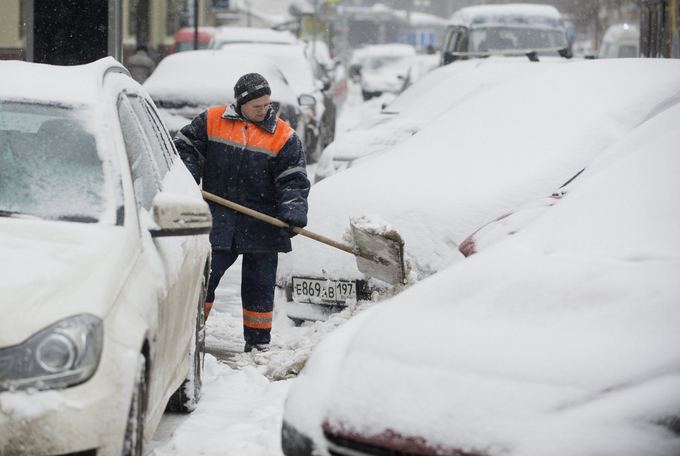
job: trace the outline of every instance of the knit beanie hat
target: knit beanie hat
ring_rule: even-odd
[[[271,90],[267,81],[263,76],[257,73],[248,73],[239,78],[234,87],[234,96],[236,100],[237,106],[241,106],[247,102],[265,95],[271,95]]]

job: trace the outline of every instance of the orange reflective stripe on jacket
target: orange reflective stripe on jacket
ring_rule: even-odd
[[[243,309],[243,320],[244,326],[255,329],[272,329],[272,322],[273,312],[259,312]]]
[[[293,129],[284,121],[279,118],[274,133],[269,132],[252,124],[239,120],[222,118],[225,108],[223,105],[218,107],[210,108],[207,112],[207,132],[209,140],[240,148],[244,148],[256,152],[261,152],[270,155],[277,155],[289,139],[293,133]]]

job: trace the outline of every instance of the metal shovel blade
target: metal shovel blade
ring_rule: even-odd
[[[397,231],[379,232],[350,223],[352,234],[356,248],[356,256],[357,266],[360,272],[393,285],[402,285],[406,283],[406,273],[404,259],[404,243]]]

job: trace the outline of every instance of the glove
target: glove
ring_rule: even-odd
[[[289,224],[289,227],[283,229],[290,238],[291,238],[297,235],[299,233],[294,232],[292,228],[296,228],[296,226],[291,224]],[[297,228],[299,228],[298,226]]]

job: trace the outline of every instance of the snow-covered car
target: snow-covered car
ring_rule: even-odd
[[[67,67],[18,62],[0,62],[0,304],[0,455],[143,455],[144,442],[151,438],[166,407],[183,412],[194,408],[200,396],[203,363],[204,325],[202,308],[209,269],[211,214],[196,184],[179,157],[150,97],[119,63],[110,57],[85,65]]]
[[[430,70],[438,66],[439,63],[437,55],[411,55],[386,64],[373,70],[369,65],[365,65],[362,73],[361,84],[362,97],[365,100],[385,94],[396,94],[400,93],[420,78]]]
[[[225,26],[217,28],[208,47],[215,49],[221,49],[223,46],[233,44],[254,43],[286,45],[298,43],[298,39],[289,31],[281,31],[272,29],[251,27]]]
[[[317,161],[323,148],[333,140],[335,133],[336,109],[334,97],[330,90],[332,86],[331,81],[325,78],[325,74],[316,61],[306,50],[303,44],[293,44],[285,46],[278,45],[253,43],[228,45],[222,47],[222,51],[228,59],[234,59],[234,56],[246,53],[254,59],[258,59],[275,64],[281,71],[289,84],[298,97],[312,98],[316,101],[302,106],[304,117],[306,121],[306,129],[301,138],[304,144],[308,162],[312,163]]]
[[[523,204],[549,194],[590,163],[608,145],[672,101],[680,89],[680,61],[658,60],[613,59],[589,61],[571,61],[488,88],[435,118],[418,133],[363,164],[336,174],[314,185],[309,198],[309,229],[338,241],[352,234],[347,231],[351,217],[362,217],[398,232],[405,243],[405,255],[411,271],[408,283],[414,283],[463,258],[457,247],[475,229]],[[293,251],[280,259],[277,281],[286,292],[286,312],[293,319],[321,319],[359,300],[400,291],[360,273],[353,257],[301,236],[293,237]],[[345,291],[330,299],[328,290]]]
[[[483,57],[496,54],[528,54],[535,60],[541,55],[561,55],[567,57],[571,57],[571,50],[565,24],[558,10],[552,5],[515,3],[502,5],[480,5],[464,7],[454,13],[451,17],[444,40],[441,56],[442,65],[448,64],[456,60],[472,57]]]
[[[172,135],[209,107],[234,102],[233,88],[236,82],[244,73],[255,72],[262,74],[269,82],[272,92],[271,98],[281,117],[289,123],[302,138],[307,125],[300,106],[314,103],[314,99],[310,97],[300,99],[288,82],[281,70],[274,64],[244,53],[229,56],[218,50],[199,50],[172,54],[164,58],[148,79],[144,82],[144,86],[158,107],[162,118]],[[234,65],[235,60],[239,65]]]
[[[409,68],[408,59],[416,55],[416,51],[413,46],[405,44],[382,44],[367,46],[360,55],[359,68],[361,90],[363,99],[367,100],[383,93],[399,93],[403,87]]]
[[[437,68],[409,87],[381,110],[367,117],[324,149],[315,172],[315,181],[319,181],[339,171],[374,157],[411,137],[451,108],[470,102],[476,96],[491,87],[509,82],[517,78],[538,74],[553,65],[567,63],[568,60],[560,58],[543,58],[539,64],[533,63],[524,57],[490,57],[482,60],[460,62],[454,65]]]
[[[598,54],[598,58],[632,58],[639,57],[640,33],[639,28],[636,24],[623,23],[610,26],[604,33]]]
[[[642,454],[664,456],[680,455],[680,305],[680,236],[680,201],[677,190],[680,105],[676,102],[617,140],[566,196],[517,235],[439,273],[394,298],[357,315],[318,345],[288,393],[283,414],[282,447],[286,456],[365,455],[392,454],[478,456],[636,456]]]

